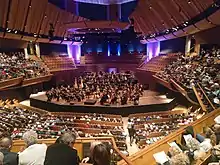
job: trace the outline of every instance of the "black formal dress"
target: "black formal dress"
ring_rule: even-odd
[[[3,150],[5,149],[1,150],[0,149],[1,154],[2,152],[4,156],[3,163],[5,165],[18,165],[18,154],[16,153],[11,152],[7,150]]]
[[[56,143],[51,145],[47,148],[46,155],[44,165],[78,165],[79,163],[79,158],[77,152],[78,151],[74,149],[65,144],[58,144]]]

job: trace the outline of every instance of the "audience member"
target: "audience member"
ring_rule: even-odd
[[[60,136],[56,142],[48,147],[46,152],[46,156],[45,160],[44,165],[78,165],[80,161],[77,153],[77,150],[73,148],[76,138],[76,136],[75,134],[70,132],[67,132]]]
[[[3,163],[4,158],[4,154],[0,152],[0,165],[4,165],[4,161]]]
[[[12,139],[9,137],[5,137],[1,139],[0,142],[0,152],[3,153],[4,157],[4,165],[18,165],[18,154],[16,153],[10,152],[12,145]]]
[[[95,146],[93,150],[92,157],[94,163],[92,164],[95,165],[110,165],[111,159],[111,155],[110,150],[105,144],[101,143],[96,145]]]
[[[43,165],[44,163],[47,148],[46,144],[38,144],[38,140],[37,136],[38,136],[36,132],[31,130],[26,132],[25,132],[23,136],[23,139],[26,145],[26,149],[19,153],[19,165]]]

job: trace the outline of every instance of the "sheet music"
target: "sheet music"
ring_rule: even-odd
[[[153,154],[153,156],[157,163],[163,164],[164,163],[168,161],[167,155],[166,155],[164,151],[163,151]]]
[[[179,151],[183,152],[182,151],[178,145],[174,142],[170,142],[172,143],[167,143],[171,146],[169,147],[176,147]]]

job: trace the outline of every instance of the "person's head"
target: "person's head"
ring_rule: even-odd
[[[110,155],[110,151],[106,145],[102,143],[95,145],[94,149],[93,150],[92,156],[94,164],[97,165],[110,165],[111,156]]]
[[[172,157],[170,161],[170,164],[173,165],[190,165],[190,161],[189,158],[186,154],[182,153],[181,153],[179,154],[178,154]]]
[[[38,135],[35,131],[31,130],[26,132],[25,132],[23,136],[23,139],[27,146],[28,147],[34,144],[37,144],[38,142]]]
[[[68,146],[73,147],[74,144],[76,139],[76,134],[72,132],[66,132],[60,136],[59,142],[65,144],[70,145]]]
[[[91,155],[92,155],[94,148],[96,145],[101,144],[101,142],[99,141],[95,141],[91,143],[90,147],[90,151]]]
[[[0,152],[0,165],[3,165],[4,156],[2,152]]]
[[[181,151],[176,147],[170,147],[169,150],[170,156],[172,157],[181,153]]]
[[[0,141],[0,149],[5,149],[9,151],[10,151],[10,150],[12,146],[12,139],[9,137],[3,137]]]

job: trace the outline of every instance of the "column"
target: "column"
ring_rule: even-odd
[[[27,48],[24,48],[25,59],[28,59],[29,57]]]
[[[35,43],[36,55],[38,57],[40,57],[40,48],[39,43]]]
[[[111,4],[107,6],[107,19],[113,21],[119,21],[121,17],[121,5],[119,4]]]
[[[191,41],[191,37],[192,39],[191,35],[188,35],[186,38],[185,51],[185,55],[188,56],[190,55]]]
[[[160,50],[160,41],[157,42],[147,43],[147,61],[148,61],[152,58],[157,57],[155,56],[159,56]]]
[[[73,58],[76,63],[80,63],[81,51],[81,47],[82,43],[80,42],[75,42],[71,45],[67,45],[67,49],[69,57]]]
[[[195,44],[194,51],[198,56],[200,52],[200,44],[196,42]]]

